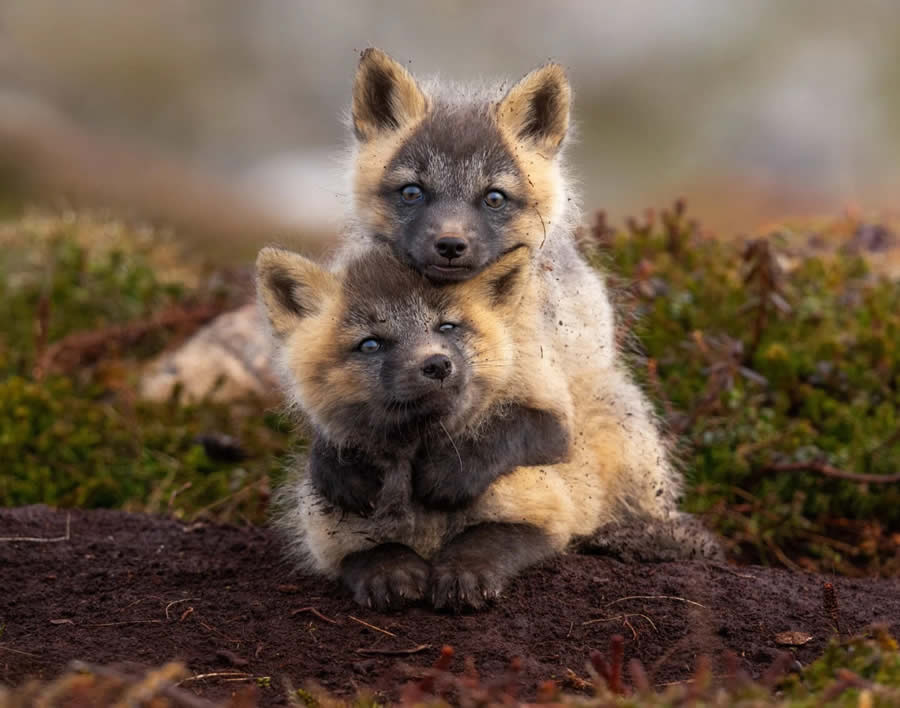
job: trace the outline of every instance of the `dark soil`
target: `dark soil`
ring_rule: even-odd
[[[483,678],[503,674],[513,657],[522,657],[521,691],[533,695],[538,682],[553,678],[575,691],[567,669],[582,677],[591,649],[606,649],[613,634],[625,637],[625,658],[639,657],[657,684],[688,679],[699,654],[713,656],[719,674],[723,650],[732,649],[750,674],[758,676],[777,656],[776,634],[791,630],[811,633],[813,640],[793,650],[802,665],[817,657],[834,631],[834,620],[823,608],[823,583],[833,582],[839,607],[837,620],[842,634],[863,630],[869,623],[886,623],[895,635],[900,631],[900,580],[833,579],[756,567],[735,567],[695,562],[629,566],[606,558],[570,555],[535,569],[520,578],[496,607],[480,614],[449,616],[421,608],[387,616],[357,607],[338,584],[297,575],[283,562],[276,537],[267,529],[226,527],[108,511],[71,511],[70,538],[51,542],[0,540],[0,682],[15,686],[30,677],[53,678],[73,659],[102,664],[158,665],[173,659],[183,660],[194,674],[238,671],[272,680],[259,694],[264,706],[285,702],[285,679],[298,688],[311,679],[341,695],[365,686],[395,697],[401,685],[434,662],[444,644],[456,649],[452,670],[463,671],[465,657],[471,657]],[[0,510],[0,537],[63,537],[69,512],[31,507]],[[241,685],[219,676],[187,682],[182,686],[212,698],[228,696]]]

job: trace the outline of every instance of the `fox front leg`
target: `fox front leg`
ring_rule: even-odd
[[[365,516],[370,514],[374,511],[383,480],[383,473],[370,462],[362,452],[349,448],[339,449],[321,437],[316,437],[309,454],[309,473],[314,486],[324,499],[338,508]]]
[[[355,600],[359,605],[382,611],[397,609],[422,599],[425,594],[431,568],[428,563],[409,547],[398,543],[385,543],[367,550],[351,553],[342,560],[340,570],[342,580],[353,594]]]
[[[530,524],[486,522],[467,529],[452,539],[433,560],[430,584],[430,599],[435,609],[447,609],[456,612],[467,609],[480,609],[498,597],[512,578],[528,567],[554,555],[556,550],[549,536],[541,529]]]
[[[557,417],[547,412],[516,405],[495,416],[479,430],[477,436],[454,439],[447,435],[426,440],[420,448],[413,463],[413,493],[415,498],[427,507],[442,510],[451,510],[463,507],[479,496],[499,477],[518,467],[555,464],[567,458],[569,453],[569,434]]]

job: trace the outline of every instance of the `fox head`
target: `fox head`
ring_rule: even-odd
[[[390,244],[396,255],[435,282],[453,282],[470,278],[507,251],[521,245],[538,249],[564,212],[567,198],[559,155],[569,129],[571,89],[563,68],[551,62],[531,72],[503,94],[482,96],[423,87],[401,64],[375,48],[363,51],[354,82],[351,119],[356,146],[353,174],[354,209],[360,227],[377,241]]]
[[[383,448],[385,442],[398,443],[406,436],[419,435],[431,426],[442,425],[449,433],[467,426],[477,414],[500,400],[516,371],[516,353],[510,324],[525,290],[530,266],[527,249],[521,248],[508,253],[471,280],[436,289],[422,275],[383,250],[349,263],[344,270],[335,274],[293,252],[266,247],[257,258],[257,291],[273,334],[288,395],[324,437],[336,445],[350,444],[361,449]]]

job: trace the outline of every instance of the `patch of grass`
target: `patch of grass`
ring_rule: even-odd
[[[625,279],[621,294],[623,321],[637,336],[629,340],[643,356],[636,368],[667,421],[690,481],[686,508],[705,515],[731,541],[733,553],[743,559],[851,573],[900,571],[897,554],[900,544],[900,360],[900,283],[873,275],[861,254],[838,248],[825,252],[802,252],[808,233],[775,232],[767,238],[741,243],[709,238],[684,217],[683,204],[617,232],[600,219],[584,242],[594,261]],[[861,222],[843,242],[852,243],[854,233],[873,228]]]
[[[774,227],[767,238],[747,244],[711,238],[686,218],[681,204],[660,214],[613,230],[601,220],[581,237],[592,260],[620,281],[622,341],[641,353],[635,369],[666,420],[690,483],[685,504],[725,536],[736,559],[851,574],[900,572],[900,482],[886,483],[900,472],[900,283],[874,275],[872,267],[898,260],[883,248],[898,240],[890,228],[847,218],[813,226]],[[210,276],[201,265],[183,261],[172,248],[172,235],[88,215],[28,213],[0,227],[0,462],[0,503],[123,507],[127,509],[263,521],[272,478],[280,473],[285,456],[304,442],[277,413],[279,401],[248,400],[228,407],[212,403],[150,405],[134,400],[135,383],[144,361],[189,332],[162,328],[115,347],[67,374],[41,369],[42,356],[65,336],[78,332],[106,332],[111,325],[146,322],[169,308],[240,301],[226,278]],[[245,459],[228,459],[203,441],[212,432],[237,439]]]
[[[600,221],[583,240],[592,260],[621,278],[622,340],[641,352],[636,368],[667,422],[690,479],[686,507],[705,516],[728,540],[736,558],[848,573],[897,573],[900,541],[900,483],[883,483],[900,469],[900,284],[876,276],[859,253],[803,251],[808,234],[788,229],[747,245],[710,239],[685,219],[680,205],[656,219],[613,230]],[[37,366],[47,349],[70,334],[147,320],[167,308],[202,303],[229,304],[236,295],[219,279],[211,286],[201,265],[161,263],[166,236],[110,220],[31,214],[0,227],[0,466],[0,505],[42,504],[105,507],[259,522],[264,519],[271,484],[302,439],[278,413],[277,402],[250,399],[229,407],[211,402],[148,404],[133,399],[142,363],[187,333],[166,329],[104,352],[104,357],[65,374]],[[800,676],[754,682],[737,676],[722,683],[701,663],[693,681],[658,692],[641,685],[638,669],[623,668],[620,657],[593,661],[595,697],[574,697],[549,684],[542,689],[541,700],[590,706],[693,705],[813,706],[826,697],[837,705],[895,705],[900,698],[900,664],[895,641],[878,632],[873,638],[834,644]],[[503,703],[509,698],[456,678],[448,682],[480,704]],[[238,442],[239,455],[228,456],[206,442],[209,434],[226,434]],[[302,705],[340,704],[314,691],[299,691],[291,698]],[[98,684],[82,671],[64,679],[88,697]],[[421,686],[408,694],[410,703],[444,704]],[[103,691],[126,690],[133,679],[106,675]],[[845,241],[869,226],[861,223],[849,230]],[[0,689],[0,704],[18,699]],[[352,704],[373,705],[368,695]]]
[[[135,400],[132,392],[143,363],[179,335],[167,328],[108,349],[101,360],[67,374],[40,371],[39,360],[50,345],[73,333],[103,331],[110,326],[144,321],[167,308],[199,302],[228,305],[230,294],[226,286],[205,283],[199,274],[190,285],[160,278],[160,263],[152,261],[164,245],[162,236],[116,222],[40,218],[3,225],[4,256],[0,264],[0,362],[0,506],[40,503],[65,506],[110,507],[188,515],[200,513],[224,519],[263,521],[271,479],[280,471],[279,457],[295,445],[296,436],[269,401],[249,400],[228,407],[207,401],[186,407],[173,401],[158,406]],[[240,454],[224,460],[217,447],[204,443],[209,435],[225,433],[239,441]],[[92,242],[89,235],[92,226],[98,237]]]

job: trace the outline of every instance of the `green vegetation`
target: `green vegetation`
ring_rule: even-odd
[[[897,573],[900,542],[900,381],[900,282],[872,275],[864,258],[864,236],[877,227],[864,224],[836,223],[809,239],[809,233],[784,229],[742,245],[704,237],[697,226],[684,220],[682,204],[670,210],[619,232],[608,229],[601,218],[585,240],[586,250],[629,284],[621,291],[621,308],[644,357],[637,367],[667,422],[689,478],[687,509],[700,513],[729,540],[734,555],[743,559],[847,573],[870,572]],[[842,248],[827,249],[829,240],[844,244]]]
[[[582,239],[590,258],[619,277],[624,340],[644,355],[635,366],[669,426],[690,480],[686,504],[726,537],[735,558],[843,573],[896,573],[900,568],[900,485],[895,481],[900,467],[900,283],[873,275],[862,255],[891,241],[891,231],[848,218],[806,229],[784,227],[748,245],[708,238],[675,207],[660,216],[616,232],[601,220]],[[143,403],[133,396],[140,366],[163,348],[174,345],[207,318],[247,295],[198,263],[180,263],[168,235],[87,215],[50,216],[27,212],[0,227],[0,461],[0,505],[42,504],[112,507],[262,522],[273,478],[302,440],[279,414],[277,401],[247,400],[240,405]],[[208,434],[226,434],[239,442],[239,460],[203,442]],[[183,312],[182,325],[159,325],[161,312]],[[889,261],[892,253],[877,251],[875,264]],[[830,245],[857,244],[855,254]]]
[[[875,275],[870,267],[889,263],[893,253],[878,251],[891,232],[845,218],[810,230],[784,227],[746,245],[709,238],[676,207],[618,232],[599,220],[581,240],[592,261],[616,274],[622,319],[621,342],[639,353],[634,365],[666,421],[690,479],[686,505],[724,535],[735,558],[851,574],[900,572],[900,485],[896,480],[900,466],[900,282]],[[141,366],[165,348],[175,345],[216,313],[243,301],[246,290],[197,263],[181,263],[167,235],[88,215],[49,216],[27,212],[0,226],[0,462],[0,506],[40,503],[68,506],[113,507],[233,521],[263,521],[271,488],[287,457],[304,443],[272,401],[250,399],[226,406],[207,400],[184,406],[175,394],[166,404],[143,403],[133,395]],[[877,631],[873,638],[831,643],[823,657],[794,676],[785,661],[757,682],[728,669],[714,679],[708,663],[700,662],[693,680],[656,692],[643,682],[640,664],[622,665],[621,643],[592,656],[591,677],[543,686],[539,701],[588,706],[674,705],[723,706],[813,706],[830,699],[834,705],[896,705],[900,698],[900,656],[892,638]],[[443,705],[443,688],[475,705],[510,704],[502,682],[478,684],[438,666],[434,675],[406,688],[406,705]],[[60,680],[82,697],[125,691],[133,681],[103,670],[81,670]],[[295,705],[346,705],[311,688],[291,693]],[[209,443],[216,434],[238,441],[232,449]],[[272,691],[268,677],[255,677],[256,691]],[[31,683],[20,690],[38,695],[46,687]],[[362,696],[351,705],[377,705],[373,696]],[[590,690],[592,697],[567,694],[572,687]],[[17,699],[0,691],[0,705]],[[172,680],[187,674],[174,664]]]
[[[94,217],[48,219],[41,216],[6,225],[0,235],[3,254],[0,269],[0,373],[0,506],[40,503],[68,506],[108,507],[258,521],[264,517],[270,480],[280,469],[279,457],[294,444],[296,435],[270,402],[249,401],[243,406],[221,406],[208,401],[184,407],[175,400],[156,406],[136,400],[133,393],[140,366],[151,356],[187,333],[176,325],[179,317],[195,329],[194,312],[207,318],[231,304],[235,295],[215,279],[203,278],[199,264],[190,286],[162,280],[168,264],[160,262],[160,254],[168,254],[163,236]],[[206,435],[227,434],[240,441],[240,460],[222,458],[218,447],[202,444]],[[157,326],[156,314],[175,313],[166,326]],[[100,335],[83,339],[84,332]]]

